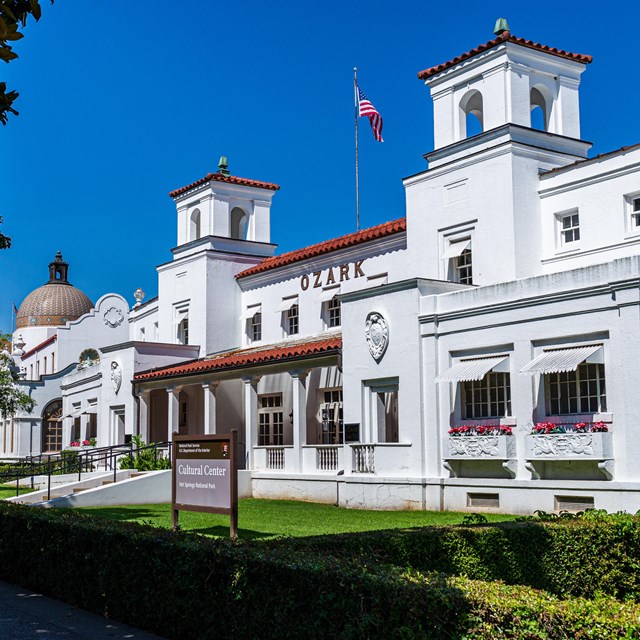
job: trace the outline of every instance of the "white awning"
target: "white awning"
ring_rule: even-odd
[[[279,306],[277,307],[276,311],[281,312],[288,311],[293,306],[299,304],[298,295],[293,297],[283,299]]]
[[[446,259],[450,259],[458,257],[462,254],[464,250],[468,249],[471,245],[471,240],[469,239],[459,241],[450,243],[445,252],[444,256]]]
[[[251,318],[257,313],[261,313],[262,311],[262,306],[263,305],[259,304],[258,305],[254,305],[246,309],[243,315],[243,319],[247,320]]]
[[[449,369],[435,378],[437,383],[470,381],[473,380],[478,381],[483,379],[487,373],[491,371],[501,363],[507,360],[508,356],[503,355],[494,357],[478,358],[462,360],[454,365]]]
[[[78,408],[63,416],[61,417],[66,418],[74,418],[74,419],[81,416],[83,412],[81,408]]]
[[[333,287],[335,288],[327,289],[323,290],[320,295],[317,299],[318,302],[327,302],[335,297],[335,296],[340,294],[340,287]]]
[[[575,371],[579,365],[597,352],[602,349],[602,345],[589,345],[591,346],[565,348],[561,349],[550,349],[545,351],[530,362],[520,370],[520,373],[537,374],[542,374]]]

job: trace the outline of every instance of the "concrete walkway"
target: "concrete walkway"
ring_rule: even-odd
[[[158,636],[144,632],[41,595],[24,588],[0,581],[0,639],[5,640],[29,640],[54,638],[58,640],[114,640],[118,639],[137,640],[163,640]]]

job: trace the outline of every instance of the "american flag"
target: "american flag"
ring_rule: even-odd
[[[370,123],[375,139],[380,142],[384,142],[381,134],[383,126],[383,121],[381,116],[359,87],[357,87],[358,95],[358,109],[360,117],[365,116],[369,118]]]

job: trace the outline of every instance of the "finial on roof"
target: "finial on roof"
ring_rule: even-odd
[[[219,167],[219,173],[225,176],[230,176],[230,172],[228,170],[228,160],[226,156],[221,156],[219,162],[218,169]]]
[[[506,33],[510,33],[510,29],[506,19],[504,18],[499,18],[496,22],[494,28],[494,35],[499,36],[506,32]]]

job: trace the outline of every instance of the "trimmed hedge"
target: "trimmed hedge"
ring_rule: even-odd
[[[264,542],[270,548],[286,548],[318,553],[336,558],[357,558],[368,564],[386,564],[428,572],[434,571],[481,580],[496,580],[543,589],[561,597],[576,596],[591,598],[603,594],[622,599],[640,600],[640,518],[611,516],[592,520],[570,520],[554,523],[532,521],[485,526],[461,527],[434,527],[404,530],[391,530]]]
[[[517,640],[533,639],[598,638],[604,640],[640,637],[640,607],[604,597],[591,601],[576,599],[563,600],[532,589],[408,571],[396,567],[361,563],[312,553],[256,543],[233,544],[227,541],[205,539],[195,535],[11,504],[1,504],[0,509],[0,547],[3,553],[0,577],[43,592],[73,604],[176,639],[203,640],[230,636],[242,639],[321,639],[363,640],[371,638],[484,640],[506,638]]]

